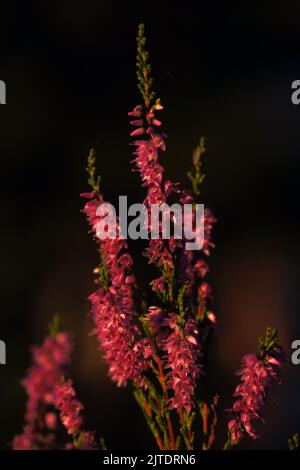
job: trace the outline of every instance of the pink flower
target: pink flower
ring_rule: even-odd
[[[205,282],[202,282],[199,287],[198,290],[198,297],[202,299],[202,300],[206,300],[211,294],[211,288],[209,284]]]
[[[107,271],[109,279],[109,287],[107,291],[102,287],[89,297],[92,306],[91,311],[95,325],[94,331],[109,367],[109,375],[118,386],[125,386],[129,379],[142,385],[143,381],[142,376],[148,365],[144,357],[146,343],[141,338],[141,332],[137,323],[137,316],[135,311],[133,293],[135,285],[135,277],[132,271],[133,260],[127,251],[127,242],[121,238],[107,239],[101,241],[100,248],[103,260],[103,266]],[[91,224],[94,235],[96,227],[101,218],[95,215],[99,202],[93,199],[86,204],[84,210],[88,220]],[[117,221],[116,234],[120,233],[119,226]]]
[[[194,393],[196,385],[196,381],[199,377],[203,369],[199,362],[202,355],[199,343],[199,334],[196,323],[193,319],[189,319],[186,324],[182,332],[179,328],[175,314],[170,314],[165,323],[172,331],[164,342],[163,347],[167,354],[165,357],[167,373],[167,386],[174,394],[169,403],[169,409],[176,408],[179,412],[185,410],[189,414],[194,404]]]
[[[146,248],[145,253],[149,259],[149,263],[155,263],[159,267],[167,266],[172,269],[173,265],[173,257],[171,252],[165,242],[161,239],[151,239],[149,242],[149,246]]]
[[[45,427],[50,429],[49,422],[49,416],[44,419],[41,415],[41,408],[53,403],[54,391],[55,387],[61,381],[61,376],[65,373],[66,367],[70,362],[70,356],[72,348],[72,344],[69,334],[62,332],[53,337],[46,337],[42,346],[37,346],[33,347],[33,363],[22,383],[28,395],[25,418],[25,425],[23,429],[23,434],[15,437],[13,444],[13,449],[26,448],[46,448],[50,446],[51,440],[51,435],[48,440],[40,433]]]
[[[207,264],[203,259],[198,259],[200,260],[197,260],[194,266],[196,274],[200,277],[203,278],[205,277],[209,269],[209,268]]]
[[[241,368],[237,373],[241,378],[241,382],[236,388],[234,394],[235,400],[231,411],[234,416],[228,424],[228,428],[231,434],[231,442],[235,445],[241,440],[245,433],[249,435],[253,440],[259,437],[254,428],[254,423],[258,420],[263,421],[262,414],[262,408],[265,402],[268,390],[278,381],[280,369],[283,362],[283,356],[282,349],[278,346],[274,346],[270,352],[263,358],[259,357],[255,354],[247,354],[242,360]]]
[[[164,289],[164,281],[163,276],[160,276],[160,277],[151,281],[151,284],[154,290],[159,292],[162,293],[163,293]]]
[[[139,339],[140,333],[138,326],[135,324],[134,319],[132,294],[130,285],[123,285],[119,291],[105,293],[101,288],[89,297],[92,305],[92,314],[95,324],[94,332],[97,336],[101,347],[104,353],[104,357],[109,366],[109,374],[112,379],[119,386],[125,386],[128,380],[132,380],[140,384],[142,383],[142,376],[143,372],[148,366],[143,354],[145,345],[143,340]]]
[[[15,436],[13,442],[13,449],[16,450],[32,450],[35,448],[37,439],[36,433],[34,431],[32,427],[27,425],[23,428],[23,433],[20,435]]]
[[[208,312],[207,313],[207,317],[210,321],[211,323],[215,325],[218,322],[217,317],[214,312],[210,311]]]
[[[180,191],[178,188],[179,183],[175,183],[169,180],[165,180],[164,185],[164,190],[167,197],[173,193],[179,193]]]
[[[146,317],[149,325],[149,329],[151,334],[155,339],[156,345],[161,349],[162,341],[169,335],[169,329],[165,323],[165,315],[161,308],[155,306],[151,306],[148,310]]]
[[[157,150],[158,148],[153,137],[149,140],[139,140],[132,143],[136,146],[134,162],[141,175],[143,183],[148,189],[148,198],[145,200],[151,204],[164,202],[166,198],[165,194],[161,186],[163,175],[163,168],[158,162],[158,154]]]
[[[204,225],[204,231],[203,244],[201,252],[183,249],[180,254],[180,272],[179,277],[181,283],[188,281],[188,287],[185,293],[186,296],[192,296],[195,290],[195,286],[198,287],[198,278],[204,278],[209,270],[207,263],[201,258],[199,256],[203,255],[210,256],[210,248],[215,247],[211,240],[211,234],[214,222],[216,221],[209,209],[204,209],[202,216],[202,221]],[[188,191],[184,190],[181,194],[180,199],[181,204],[190,204],[195,202],[192,194]],[[199,300],[201,301],[201,312],[205,306],[205,300],[208,296],[198,289]],[[194,223],[196,214],[194,210],[192,213],[192,219]],[[200,243],[202,238],[198,236]],[[206,283],[206,285],[209,290],[209,286]]]
[[[136,136],[144,134],[145,131],[144,128],[140,127],[139,128],[133,131],[132,131],[130,135],[132,136]]]
[[[57,418],[56,414],[52,412],[48,412],[45,416],[45,422],[46,426],[50,429],[55,429],[57,424]]]
[[[143,125],[143,120],[141,119],[136,120],[130,121],[130,124],[134,126],[137,126],[138,127]]]
[[[141,105],[136,106],[133,110],[133,111],[128,112],[128,115],[134,117],[140,117],[142,113],[143,106]]]
[[[143,186],[147,188],[147,195],[145,199],[145,203],[148,207],[150,213],[150,206],[154,204],[160,204],[164,203],[169,195],[173,192],[179,192],[178,185],[168,180],[164,181],[163,177],[164,169],[159,162],[158,149],[165,150],[165,135],[161,133],[156,132],[153,126],[160,126],[162,123],[155,118],[155,110],[163,109],[158,100],[150,110],[146,110],[148,126],[146,132],[148,139],[137,140],[133,142],[135,149],[134,153],[135,157],[134,162],[136,167],[140,174],[142,180]],[[145,254],[149,259],[149,263],[154,263],[161,269],[166,268],[171,269],[174,267],[173,258],[173,251],[177,245],[174,240],[169,243],[162,239],[161,234],[159,240],[150,238],[149,247],[145,250]],[[155,285],[152,286],[155,290]]]
[[[71,380],[66,380],[63,378],[70,361],[70,357],[72,346],[70,335],[61,331],[54,337],[46,337],[42,346],[35,346],[33,349],[33,363],[26,376],[23,382],[25,388],[28,396],[25,423],[22,434],[14,438],[13,444],[13,448],[19,450],[48,449],[53,447],[54,443],[54,436],[53,432],[57,427],[57,414],[53,411],[53,407],[59,411],[61,421],[68,433],[75,437],[82,432],[83,419],[80,413],[83,409],[82,404],[76,399],[75,392]],[[51,412],[48,407],[52,407]]]
[[[215,245],[213,244],[211,240],[211,236],[213,225],[216,221],[216,220],[213,215],[209,209],[204,209],[204,240],[203,247],[202,249],[206,256],[209,256],[210,252],[210,248],[214,248]]]
[[[68,434],[72,435],[76,435],[80,433],[83,422],[83,418],[80,414],[83,409],[83,405],[75,398],[76,394],[71,380],[70,379],[66,380],[62,380],[55,388],[54,391],[54,395],[53,404],[60,413],[60,417],[61,421],[66,429]]]
[[[82,412],[84,408],[81,402],[76,397],[76,393],[71,379],[67,379],[61,378],[60,383],[58,383],[53,392],[53,405],[59,412],[60,419],[68,434],[74,438],[73,446],[82,450],[88,450],[97,448],[96,444],[95,433],[90,431],[83,430],[83,421]]]

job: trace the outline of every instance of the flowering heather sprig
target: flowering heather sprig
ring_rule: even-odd
[[[210,254],[210,248],[214,248],[214,245],[211,240],[211,236],[213,225],[216,221],[216,220],[209,209],[205,208],[203,214],[204,235],[203,246],[201,251],[188,250],[183,247],[179,255],[179,277],[181,284],[188,281],[188,288],[184,294],[193,302],[196,300],[197,304],[197,318],[203,320],[207,311],[207,301],[210,297],[210,288],[204,280],[209,270],[209,267],[207,263],[203,258],[203,253],[207,258]]]
[[[134,153],[135,157],[134,162],[141,176],[144,185],[147,189],[147,195],[144,202],[150,213],[150,206],[153,204],[161,204],[166,202],[167,197],[165,187],[170,184],[163,181],[163,174],[164,170],[158,161],[158,149],[165,150],[164,136],[155,132],[150,127],[147,132],[149,135],[149,140],[138,140],[133,142],[136,148]],[[155,239],[151,238],[148,247],[145,252],[150,262],[156,264],[160,269],[165,271],[166,278],[170,281],[171,272],[174,268],[173,253],[175,246],[181,244],[181,240],[175,240],[172,238],[169,240]],[[149,231],[151,231],[151,224],[149,224]]]
[[[170,371],[167,374],[167,385],[169,389],[173,391],[173,395],[170,399],[168,404],[170,409],[177,409],[179,413],[184,410],[189,414],[194,404],[193,400],[196,384],[196,380],[202,371],[202,367],[200,363],[201,352],[199,342],[199,332],[197,328],[197,324],[195,320],[189,319],[182,330],[178,325],[178,319],[175,314],[170,313],[164,323],[172,330],[169,335],[163,342],[163,348],[166,352],[165,361],[165,368]]]
[[[207,317],[212,324],[216,323],[216,315],[208,310],[208,301],[210,298],[210,289],[208,285],[204,280],[209,269],[207,262],[203,258],[204,254],[207,258],[210,254],[210,249],[215,247],[211,240],[213,224],[217,221],[209,209],[205,208],[202,216],[204,229],[203,246],[201,251],[193,251],[185,249],[185,244],[180,253],[179,264],[180,268],[179,272],[179,276],[182,283],[188,280],[188,287],[185,293],[192,303],[196,302],[197,306],[196,318],[202,322]],[[180,197],[181,204],[195,204],[196,200],[200,193],[200,187],[205,177],[202,171],[203,157],[206,151],[205,142],[204,138],[202,137],[199,144],[195,149],[193,153],[193,169],[186,173],[192,184],[192,190],[183,190]],[[195,220],[195,210],[193,213],[193,220]]]
[[[159,99],[154,105],[148,97],[149,90],[152,85],[152,80],[149,76],[150,68],[148,61],[148,53],[145,49],[144,26],[140,25],[137,39],[138,47],[138,69],[139,87],[145,103],[136,107],[128,114],[135,119],[130,123],[137,128],[130,135],[142,137],[134,141],[135,151],[134,163],[148,192],[144,203],[148,206],[148,213],[152,204],[160,205],[166,202],[171,193],[176,193],[181,204],[188,202],[194,202],[194,198],[184,193],[179,189],[178,184],[164,178],[164,169],[159,162],[159,150],[165,150],[165,135],[156,129],[161,126],[161,122],[156,119],[155,112],[162,109]],[[179,316],[175,314],[162,321],[164,314],[161,309],[156,307],[149,309],[147,317],[151,332],[156,335],[156,345],[167,353],[164,358],[168,372],[167,386],[173,391],[173,395],[168,404],[171,408],[175,408],[179,411],[184,410],[189,413],[194,403],[193,398],[197,380],[202,369],[199,363],[200,355],[200,337],[194,315],[182,308]],[[174,309],[178,309],[178,299],[182,299],[182,292],[187,296],[193,291],[197,271],[194,254],[183,249],[183,240],[175,240],[172,236],[170,240],[156,239],[150,238],[149,245],[146,250],[149,261],[159,268],[161,272],[161,276],[151,282],[152,287],[164,304]],[[204,214],[205,220],[205,238],[204,253],[209,255],[210,237],[211,227],[214,220],[210,213],[206,210]],[[201,146],[194,156],[194,164],[197,173],[194,178],[195,182],[194,186],[198,186],[203,178],[200,174],[201,163],[200,158],[205,146]],[[175,249],[179,260],[179,277],[176,276]],[[186,333],[193,328],[198,338]],[[175,287],[178,295],[177,302],[175,296]]]
[[[49,336],[45,338],[43,345],[32,347],[33,363],[22,383],[28,396],[26,408],[25,421],[25,425],[22,434],[15,437],[13,444],[13,449],[29,449],[46,448],[51,446],[53,439],[53,435],[45,435],[48,429],[55,427],[55,417],[51,420],[49,415],[45,413],[46,408],[53,403],[55,389],[70,362],[70,356],[72,348],[72,344],[69,334],[64,332],[60,332],[55,337]]]
[[[201,158],[205,150],[203,140],[196,149],[193,158],[196,173],[189,172],[189,176],[193,183],[194,194],[187,191],[180,191],[178,185],[168,180],[164,181],[163,176],[164,170],[158,159],[158,148],[165,149],[164,135],[155,132],[151,126],[151,117],[149,118],[146,106],[139,105],[130,114],[142,116],[142,111],[146,108],[146,119],[138,122],[143,124],[149,139],[137,140],[132,143],[136,146],[134,161],[143,181],[143,185],[147,187],[147,196],[145,202],[148,207],[152,204],[161,204],[167,201],[167,197],[173,192],[179,193],[180,204],[195,203],[195,196],[199,194],[199,187],[204,178],[200,170],[202,163]],[[150,239],[146,253],[150,261],[162,270],[163,275],[152,281],[152,287],[160,297],[167,288],[171,294],[170,287],[173,283],[171,278],[175,269],[174,258],[174,252],[176,248],[180,248],[179,255],[179,276],[175,281],[180,289],[186,280],[188,284],[185,295],[191,297],[194,290],[197,273],[198,255],[192,251],[184,249],[185,243],[181,240],[176,240],[171,237],[169,241],[158,239]],[[209,257],[210,251],[214,246],[211,240],[212,225],[216,221],[209,209],[205,208],[203,215],[204,235],[202,253]],[[202,291],[198,289],[198,316],[203,319],[207,310],[205,299],[200,295]],[[154,110],[150,109],[150,116],[154,116]],[[173,297],[169,295],[167,299],[173,301]],[[192,216],[195,218],[195,211]],[[200,277],[205,277],[202,273]]]
[[[55,407],[60,413],[60,417],[62,422],[66,429],[68,434],[72,435],[75,434],[79,434],[82,425],[83,419],[80,414],[83,409],[83,405],[75,398],[75,391],[71,379],[66,380],[62,379],[60,383],[55,387],[54,392],[54,396],[53,403]]]
[[[73,436],[74,446],[78,448],[87,450],[96,448],[95,436],[94,432],[86,431],[83,430],[83,418],[81,414],[84,408],[81,402],[76,397],[76,393],[71,379],[61,378],[61,381],[56,386],[53,393],[53,406],[59,411],[60,419],[68,434]]]
[[[233,418],[228,422],[229,438],[225,448],[229,448],[233,445],[237,445],[246,434],[255,439],[259,437],[254,427],[254,423],[259,420],[264,421],[262,417],[262,409],[266,399],[267,393],[279,379],[280,372],[284,359],[284,354],[282,348],[276,343],[277,335],[276,330],[268,328],[266,334],[266,339],[260,338],[259,350],[258,354],[249,354],[243,357],[240,370],[236,373],[241,377],[241,382],[236,388],[234,394],[235,399],[232,409]]]
[[[94,331],[99,341],[101,349],[104,353],[104,357],[109,366],[109,374],[112,380],[119,386],[125,386],[130,379],[141,385],[143,384],[142,374],[147,369],[148,365],[146,359],[151,350],[147,339],[136,339],[140,333],[138,327],[133,321],[132,310],[124,304],[122,296],[118,294],[116,289],[112,288],[106,294],[102,287],[89,297],[92,307],[91,311],[96,325]]]
[[[97,291],[89,296],[92,307],[91,311],[95,325],[94,331],[109,367],[109,375],[118,386],[125,386],[130,379],[142,385],[143,381],[142,375],[148,366],[146,357],[150,352],[149,340],[141,338],[141,332],[136,320],[137,316],[134,303],[133,292],[136,285],[135,276],[132,269],[134,261],[127,251],[127,243],[120,235],[120,228],[117,220],[115,229],[117,238],[107,238],[101,241],[99,250],[101,259],[100,267],[95,271],[101,273],[100,286]],[[83,210],[91,226],[92,232],[96,240],[96,230],[97,224],[101,221],[101,217],[96,214],[99,203],[103,201],[103,197],[99,190],[81,195],[91,200],[85,206]],[[93,182],[94,176],[94,162],[90,158],[88,167],[90,184],[95,189]],[[94,151],[90,151],[90,155],[94,155]]]
[[[33,450],[54,448],[55,440],[55,433],[59,421],[55,410],[59,411],[62,424],[73,438],[73,443],[67,445],[67,449],[73,449],[75,444],[77,448],[89,448],[95,445],[94,433],[82,430],[83,418],[79,413],[83,410],[83,406],[75,397],[75,391],[72,385],[72,380],[64,378],[70,361],[70,355],[73,347],[70,335],[64,331],[57,332],[57,316],[50,327],[50,336],[46,337],[42,345],[33,347],[33,363],[22,383],[28,395],[25,418],[25,423],[22,434],[15,436],[13,443],[13,450]]]
[[[144,34],[144,26],[142,23],[139,27],[137,39],[137,66],[138,86],[143,98],[143,104],[137,105],[128,115],[135,118],[130,123],[137,128],[130,134],[133,136],[143,136],[143,138],[133,142],[135,149],[134,153],[135,157],[134,162],[143,182],[143,186],[147,188],[147,195],[144,202],[150,213],[150,206],[153,204],[163,204],[172,192],[179,192],[177,184],[163,178],[164,169],[158,159],[158,154],[159,150],[165,151],[165,135],[157,130],[161,126],[161,122],[156,117],[155,112],[164,109],[158,98],[153,105],[154,92],[149,90],[152,88],[153,79],[149,76],[151,67],[148,61],[149,54],[145,49],[146,40]],[[149,259],[149,262],[154,264],[160,269],[163,274],[163,283],[169,285],[167,289],[169,293],[168,300],[173,301],[171,284],[174,267],[173,253],[176,246],[181,245],[181,241],[171,238],[170,240],[154,239],[151,238],[145,253]],[[152,286],[155,291],[158,292],[155,279]],[[148,229],[151,231],[151,224]]]

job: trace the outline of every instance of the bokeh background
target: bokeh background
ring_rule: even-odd
[[[266,406],[266,424],[259,427],[263,437],[255,445],[259,448],[285,448],[288,435],[300,429],[300,367],[290,364],[291,341],[300,338],[299,303],[299,247],[300,107],[291,103],[291,82],[300,78],[300,8],[297,2],[256,2],[230,6],[230,2],[122,2],[108,0],[21,2],[14,0],[1,4],[0,27],[0,77],[7,85],[7,104],[0,107],[1,211],[1,309],[0,338],[7,343],[7,366],[0,366],[0,449],[9,448],[13,435],[21,430],[25,401],[20,381],[30,361],[29,346],[42,340],[54,312],[64,315],[66,329],[74,331],[75,343],[72,371],[80,399],[84,401],[88,427],[97,429],[105,438],[109,448],[146,448],[154,445],[129,390],[118,390],[109,381],[98,351],[95,338],[89,335],[92,326],[86,298],[93,289],[92,269],[97,264],[97,256],[84,219],[79,194],[87,189],[85,167],[88,149],[96,144],[99,171],[103,178],[103,187],[108,199],[116,202],[118,194],[127,194],[132,201],[143,200],[138,175],[131,172],[130,159],[128,112],[139,101],[135,80],[135,37],[138,23],[145,22],[156,90],[166,108],[161,115],[168,138],[168,149],[162,160],[170,178],[185,182],[192,152],[201,135],[206,136],[208,149],[205,167],[207,178],[203,186],[203,202],[211,208],[218,220],[214,236],[216,248],[210,260],[215,309],[221,318],[211,349],[209,384],[212,392],[219,391],[222,411],[229,407],[236,379],[234,375],[242,355],[255,350],[258,337],[269,324],[277,326],[288,357],[282,384]],[[137,258],[139,276],[144,277],[141,258]],[[220,442],[226,437],[221,430]]]

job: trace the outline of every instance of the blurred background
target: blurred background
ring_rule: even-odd
[[[211,347],[209,388],[220,393],[222,412],[230,406],[241,356],[256,349],[257,338],[269,324],[277,327],[288,357],[282,383],[266,407],[266,424],[258,427],[263,437],[254,444],[256,448],[286,448],[288,436],[300,429],[300,367],[290,364],[291,341],[300,338],[299,247],[300,107],[291,103],[291,82],[300,78],[300,6],[295,2],[265,2],[217,5],[207,2],[126,2],[105,0],[24,2],[11,1],[1,4],[0,29],[0,79],[6,81],[7,104],[0,107],[1,209],[1,311],[0,338],[7,344],[7,366],[0,366],[0,449],[9,448],[13,435],[21,431],[26,397],[19,382],[30,363],[29,345],[41,341],[55,311],[64,315],[66,329],[74,331],[75,344],[72,371],[79,397],[84,402],[88,428],[97,429],[105,438],[109,448],[150,448],[153,442],[129,389],[119,390],[108,379],[94,337],[88,336],[92,327],[87,298],[94,288],[92,270],[97,262],[97,255],[81,210],[83,204],[78,194],[87,190],[85,168],[88,149],[95,144],[106,197],[115,203],[119,194],[128,194],[129,200],[141,201],[143,197],[138,175],[131,172],[128,112],[139,101],[135,76],[135,37],[138,23],[145,22],[155,87],[165,107],[161,116],[168,139],[163,163],[170,178],[187,182],[184,176],[190,165],[192,151],[202,135],[207,137],[206,178],[202,191],[202,202],[210,207],[218,220],[214,234],[216,248],[210,259],[210,279],[214,294],[214,307],[221,320]],[[138,275],[143,278],[144,272],[141,256],[137,261]],[[221,431],[220,442],[224,442],[225,432]]]

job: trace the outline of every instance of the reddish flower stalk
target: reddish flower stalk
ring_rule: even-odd
[[[147,188],[147,195],[144,203],[148,207],[149,219],[149,232],[151,231],[150,206],[153,204],[161,204],[166,202],[168,196],[173,192],[178,192],[177,184],[163,178],[164,169],[159,162],[159,150],[165,151],[165,135],[156,129],[162,125],[156,117],[155,113],[163,109],[159,99],[153,102],[154,92],[150,90],[152,86],[152,79],[149,74],[151,68],[147,61],[148,57],[148,53],[145,48],[144,26],[140,24],[137,38],[138,46],[137,67],[138,85],[144,100],[144,104],[136,106],[128,115],[140,119],[131,121],[131,124],[138,128],[131,133],[131,136],[143,136],[143,138],[133,142],[135,149],[134,153],[135,157],[134,162],[142,180],[143,186]],[[164,272],[164,280],[170,285],[172,273],[174,266],[173,254],[175,247],[181,245],[181,241],[171,238],[170,240],[154,239],[150,237],[149,245],[145,253],[149,259],[149,262],[154,264]],[[156,291],[161,289],[161,286],[156,286],[157,280],[151,285]]]
[[[136,285],[132,268],[133,262],[132,258],[127,252],[127,243],[120,235],[120,228],[117,220],[115,229],[117,237],[113,239],[107,238],[101,241],[99,249],[102,261],[100,269],[105,272],[105,282],[100,279],[100,288],[89,297],[92,306],[91,311],[95,325],[94,333],[96,334],[106,361],[109,366],[109,374],[112,380],[119,386],[126,386],[128,379],[143,385],[142,375],[148,366],[146,358],[151,352],[150,342],[146,339],[141,339],[141,331],[136,321],[137,317],[134,304],[133,291]],[[91,200],[85,204],[84,211],[97,242],[96,233],[97,224],[101,221],[102,217],[96,214],[98,206],[104,200],[98,186],[97,191],[83,195]],[[93,174],[94,153],[90,153],[89,159],[89,174]]]
[[[199,194],[199,186],[204,178],[201,171],[202,156],[205,150],[203,139],[196,149],[193,158],[195,173],[189,172],[189,176],[193,184],[194,195],[187,191],[180,191],[177,184],[163,178],[164,170],[159,161],[159,150],[165,150],[165,135],[157,131],[155,124],[157,123],[155,112],[162,109],[159,99],[153,104],[154,93],[148,93],[152,85],[152,80],[149,76],[150,67],[147,62],[148,54],[145,50],[144,26],[140,25],[138,36],[138,57],[137,57],[139,88],[144,99],[144,104],[136,106],[128,115],[137,118],[130,123],[138,128],[131,135],[144,137],[132,143],[136,147],[134,162],[141,176],[143,184],[147,189],[146,205],[161,204],[167,201],[168,196],[172,193],[179,193],[179,200],[181,204],[196,202],[194,196]],[[174,297],[173,293],[175,284],[179,289],[188,281],[184,296],[191,298],[195,295],[195,285],[199,283],[199,277],[203,278],[205,273],[198,274],[197,265],[201,261],[198,254],[192,251],[186,250],[184,240],[176,240],[172,238],[167,241],[160,239],[150,239],[149,246],[146,251],[149,261],[161,269],[163,275],[151,282],[152,288],[160,295],[164,296],[173,305]],[[206,208],[203,215],[204,221],[204,243],[202,251],[208,257],[210,248],[214,246],[211,241],[211,235],[212,225],[215,220],[210,211]],[[207,312],[206,299],[201,295],[202,291],[198,289],[198,313],[199,319],[203,319]],[[177,279],[172,279],[174,267],[174,252],[176,248],[180,248],[178,255],[179,259],[179,274]],[[211,320],[214,324],[217,318],[214,314]],[[195,211],[192,216],[195,220]]]
[[[148,340],[136,340],[140,333],[138,328],[133,321],[133,313],[127,306],[122,305],[123,297],[115,291],[110,291],[106,292],[101,288],[89,297],[92,305],[92,314],[96,326],[94,331],[99,341],[101,349],[104,351],[104,356],[109,366],[109,374],[112,380],[119,386],[125,386],[128,380],[132,380],[142,386],[143,380],[142,375],[148,366],[146,360]]]
[[[153,204],[161,204],[165,202],[167,198],[163,183],[163,174],[164,170],[158,161],[158,149],[165,150],[165,145],[164,136],[153,131],[150,126],[148,136],[149,140],[137,140],[132,143],[137,147],[134,153],[136,157],[134,161],[140,173],[143,184],[147,189],[147,195],[145,200],[145,204],[149,209],[149,220],[150,218],[150,206]],[[159,267],[168,269],[170,271],[174,267],[173,256],[174,247],[181,244],[179,240],[172,239],[168,240],[156,239],[150,238],[148,247],[145,252],[149,259],[149,262],[155,264]],[[151,223],[149,223],[149,233],[151,230]]]
[[[259,420],[263,422],[262,411],[268,392],[279,379],[280,372],[284,359],[284,355],[281,347],[276,344],[276,331],[268,328],[266,339],[264,343],[260,340],[260,354],[248,354],[242,359],[241,368],[237,373],[241,378],[241,382],[236,388],[234,394],[235,399],[232,409],[233,418],[229,421],[228,426],[229,434],[230,438],[226,448],[232,445],[237,445],[246,434],[255,439],[259,437],[254,427],[255,422]]]
[[[74,438],[76,447],[87,450],[96,448],[95,437],[94,432],[86,431],[83,430],[83,418],[81,413],[84,408],[81,402],[76,397],[76,393],[71,379],[67,379],[62,378],[60,383],[57,384],[54,390],[53,405],[59,412],[61,421],[67,432],[70,435]]]
[[[28,396],[26,408],[25,423],[22,434],[15,437],[13,443],[13,448],[17,450],[23,450],[52,447],[54,436],[47,431],[52,428],[55,423],[55,419],[50,420],[46,412],[47,407],[53,404],[55,387],[60,381],[62,376],[65,372],[66,366],[69,365],[72,346],[69,334],[62,332],[53,337],[47,337],[42,345],[33,347],[32,351],[33,355],[33,363],[22,383]]]
[[[204,286],[209,286],[203,281],[209,269],[208,265],[203,258],[203,254],[208,257],[210,254],[210,248],[215,248],[211,240],[213,224],[217,221],[209,209],[205,208],[202,215],[204,228],[203,246],[200,251],[196,251],[186,250],[184,245],[180,255],[180,269],[179,276],[182,283],[188,281],[188,286],[184,295],[194,302],[196,299],[199,320],[203,320],[206,316],[212,323],[216,323],[216,317],[213,313],[213,319],[208,317],[208,309],[207,304],[210,297],[210,288],[204,290]],[[193,170],[188,171],[188,176],[192,183],[193,190],[186,190],[182,191],[180,199],[181,204],[194,204],[200,193],[200,186],[206,176],[202,173],[203,156],[206,150],[204,142],[204,138],[200,138],[200,143],[193,152]],[[193,210],[193,221],[194,223],[196,214]]]
[[[174,314],[170,314],[166,322],[172,331],[164,342],[163,348],[166,352],[165,360],[166,364],[165,366],[169,371],[167,374],[167,384],[169,389],[173,391],[173,395],[170,399],[168,404],[170,409],[175,409],[179,412],[184,410],[189,414],[194,404],[194,394],[196,385],[196,381],[202,371],[202,367],[199,362],[201,355],[198,334],[197,325],[195,321],[191,319],[187,321],[183,330],[178,327],[178,320]]]
[[[83,430],[83,419],[80,414],[83,409],[82,405],[75,397],[75,392],[70,379],[65,381],[64,376],[70,361],[72,346],[70,335],[64,332],[60,332],[47,337],[42,345],[33,347],[33,363],[26,376],[23,383],[28,396],[23,433],[15,437],[13,443],[13,450],[32,450],[53,448],[55,441],[55,433],[58,423],[57,415],[53,410],[57,409],[60,413],[61,422],[73,439],[73,444],[68,444],[66,448],[71,449],[75,446],[79,448],[91,448],[95,446],[94,433]]]
[[[189,413],[193,405],[193,397],[196,385],[196,381],[200,374],[201,370],[199,363],[200,353],[198,333],[195,320],[187,315],[178,316],[174,314],[163,321],[164,314],[161,309],[152,306],[147,315],[151,333],[156,335],[156,346],[164,348],[166,367],[168,371],[167,387],[172,390],[174,395],[169,401],[168,406],[179,411],[184,409]],[[134,131],[131,135],[143,135],[142,139],[134,141],[136,149],[134,162],[141,176],[143,184],[147,189],[147,196],[145,202],[149,209],[152,204],[162,205],[171,193],[180,193],[177,184],[163,178],[164,169],[159,162],[159,150],[165,150],[165,135],[157,131],[157,121],[155,112],[162,109],[159,99],[153,105],[149,91],[153,83],[148,74],[150,67],[147,62],[148,54],[145,50],[144,28],[140,25],[138,37],[138,71],[139,87],[144,99],[144,104],[135,107],[128,115],[138,118],[130,123],[140,128],[140,132]],[[162,276],[151,282],[153,289],[165,299],[174,308],[174,288],[176,282],[179,293],[188,278],[174,279],[175,268],[174,257],[174,250],[183,246],[182,240],[175,240],[172,236],[170,240],[155,239],[150,238],[149,247],[145,250],[150,262],[155,264],[162,271]],[[206,224],[206,254],[210,236],[211,225]],[[194,274],[195,268],[191,262],[189,268]],[[197,339],[190,332],[191,330],[198,335]],[[186,202],[181,195],[180,201],[182,204]],[[187,261],[192,261],[194,257],[187,257]],[[193,289],[193,285],[187,286],[187,289]],[[206,218],[211,222],[212,218]]]

